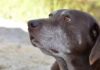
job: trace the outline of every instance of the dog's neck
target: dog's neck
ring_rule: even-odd
[[[92,70],[89,64],[88,57],[87,55],[83,56],[75,56],[71,55],[73,56],[69,56],[63,59],[57,59],[58,65],[59,63],[60,70]]]

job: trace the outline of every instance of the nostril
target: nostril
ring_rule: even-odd
[[[35,21],[29,21],[28,24],[29,27],[37,27],[40,23],[41,22]]]

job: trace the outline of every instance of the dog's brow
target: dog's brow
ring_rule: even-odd
[[[61,15],[66,15],[70,13],[67,11],[63,11],[62,10]]]
[[[52,14],[56,14],[57,12],[58,11],[53,11]]]

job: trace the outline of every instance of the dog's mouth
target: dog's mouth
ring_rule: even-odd
[[[30,40],[32,44],[34,47],[38,47],[39,42],[32,36],[30,34]]]
[[[51,47],[52,48],[43,48],[39,41],[35,39],[35,36],[34,38],[31,34],[30,37],[30,39],[33,46],[36,47],[40,48],[41,49],[44,51],[46,50],[46,52],[49,51],[47,52],[54,53],[58,53],[60,52],[56,49]],[[45,50],[43,50],[43,49],[44,49]]]
[[[49,47],[44,47],[40,42],[33,37],[31,35],[31,41],[32,45],[40,49],[43,53],[54,57],[54,58],[59,57],[61,57],[62,59],[63,53],[64,52],[58,51],[60,50],[54,47],[51,47],[47,48]]]

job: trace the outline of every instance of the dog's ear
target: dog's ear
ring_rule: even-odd
[[[89,58],[90,65],[94,64],[96,61],[100,59],[100,29],[99,25],[96,25],[96,28],[94,25],[95,28],[93,28],[93,32],[94,30],[95,29],[97,31],[95,32],[94,33],[94,37],[93,38],[95,41],[95,43],[90,53]],[[95,34],[96,33],[96,36]]]

